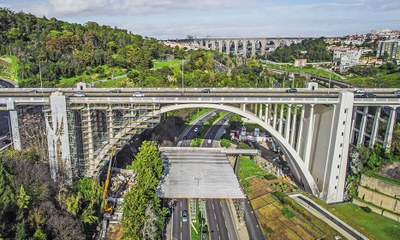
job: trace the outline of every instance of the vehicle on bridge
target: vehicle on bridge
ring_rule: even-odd
[[[201,93],[210,93],[210,89],[203,89],[202,88]]]
[[[288,89],[284,92],[289,93],[297,93],[297,89],[295,88],[291,88],[289,89]]]
[[[85,94],[81,92],[76,92],[78,93],[74,93],[73,96],[76,97],[86,97],[86,94]]]
[[[136,92],[131,96],[136,97],[144,97],[144,94],[140,92]]]

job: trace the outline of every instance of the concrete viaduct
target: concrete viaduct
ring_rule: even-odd
[[[274,51],[277,47],[282,46],[288,46],[292,44],[296,44],[300,42],[305,39],[312,39],[309,37],[273,37],[271,38],[206,38],[167,40],[164,42],[173,42],[192,45],[195,48],[199,49],[216,50],[222,53],[247,56],[246,57],[259,55],[264,56],[266,53]]]
[[[188,108],[213,108],[235,113],[259,125],[278,141],[289,158],[288,162],[296,179],[311,193],[329,203],[340,202],[344,199],[345,180],[347,171],[350,145],[365,145],[371,147],[376,143],[380,143],[386,148],[390,148],[396,117],[396,110],[400,103],[400,98],[393,94],[393,89],[368,89],[376,94],[376,98],[365,98],[355,97],[354,89],[298,89],[298,93],[286,93],[284,89],[236,89],[232,88],[212,89],[210,93],[201,93],[201,89],[122,89],[116,92],[109,89],[81,88],[79,89],[6,89],[0,89],[0,110],[10,111],[10,116],[14,149],[22,149],[19,130],[24,124],[18,120],[25,107],[36,106],[44,111],[49,157],[49,161],[52,177],[56,180],[61,177],[72,180],[74,177],[98,175],[109,159],[112,147],[120,149],[135,135],[158,124],[162,115],[170,111]]]

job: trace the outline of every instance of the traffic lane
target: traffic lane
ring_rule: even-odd
[[[188,208],[188,200],[186,199],[178,199],[180,200],[175,200],[175,202],[174,207],[172,212],[173,226],[172,239],[175,240],[190,240],[190,227],[189,223],[190,221],[190,217],[188,217],[188,221],[183,223],[182,218],[182,211],[185,210],[189,213]]]
[[[0,86],[4,88],[14,88],[15,86],[10,82],[3,79],[0,79]]]
[[[265,239],[258,224],[258,222],[250,204],[249,201],[246,200],[245,205],[245,220],[247,227],[249,231],[250,237],[256,239],[260,240],[264,240]]]
[[[207,219],[208,221],[211,240],[228,240],[230,239],[228,233],[227,227],[226,226],[224,217],[222,213],[222,209],[220,204],[220,200],[216,200],[212,199],[213,200],[206,200]]]
[[[205,134],[204,141],[202,146],[205,147],[212,147],[212,143],[214,140],[218,140],[219,139],[215,139],[216,134],[218,133],[221,127],[224,127],[224,125],[223,125],[227,120],[231,114],[229,112],[228,114],[221,118],[221,119],[211,126],[207,133]]]
[[[233,222],[233,218],[236,216],[232,216],[229,210],[228,201],[229,200],[220,200],[221,207],[224,214],[223,215],[225,219],[228,219],[228,221],[225,221],[227,229],[227,232],[230,240],[237,240],[236,230],[234,225]],[[229,234],[230,233],[232,234]]]

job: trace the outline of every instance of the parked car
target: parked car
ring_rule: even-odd
[[[289,88],[291,89],[287,89],[286,92],[287,93],[297,93],[297,89],[295,88]]]
[[[81,92],[77,92],[72,95],[75,97],[84,97],[87,95]]]
[[[144,94],[140,92],[136,92],[131,96],[136,97],[144,97]]]
[[[188,220],[188,214],[187,210],[183,210],[182,213],[182,220],[183,222],[187,222]]]
[[[360,95],[356,95],[357,98],[376,98],[376,95],[374,93],[368,92],[363,93],[365,94]]]
[[[202,88],[201,93],[210,93],[210,89],[203,89]]]

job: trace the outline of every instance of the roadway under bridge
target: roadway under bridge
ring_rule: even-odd
[[[110,89],[92,89],[81,85],[76,89],[70,88],[56,89],[0,89],[0,110],[9,111],[14,149],[22,149],[19,131],[24,123],[18,120],[26,107],[37,106],[43,108],[51,173],[53,179],[71,179],[82,176],[95,176],[100,173],[110,158],[112,148],[121,149],[134,135],[159,124],[162,115],[170,111],[188,108],[212,108],[237,114],[262,127],[280,144],[289,157],[294,176],[308,191],[329,203],[343,201],[350,145],[363,145],[371,147],[376,143],[382,144],[384,148],[390,148],[394,126],[396,122],[396,110],[400,104],[400,99],[393,93],[393,89],[366,89],[375,94],[376,98],[366,98],[354,93],[355,89],[299,89],[294,93],[287,93],[285,89],[237,89],[233,88],[211,89],[209,93],[202,93],[200,89],[121,89],[117,91]]]

